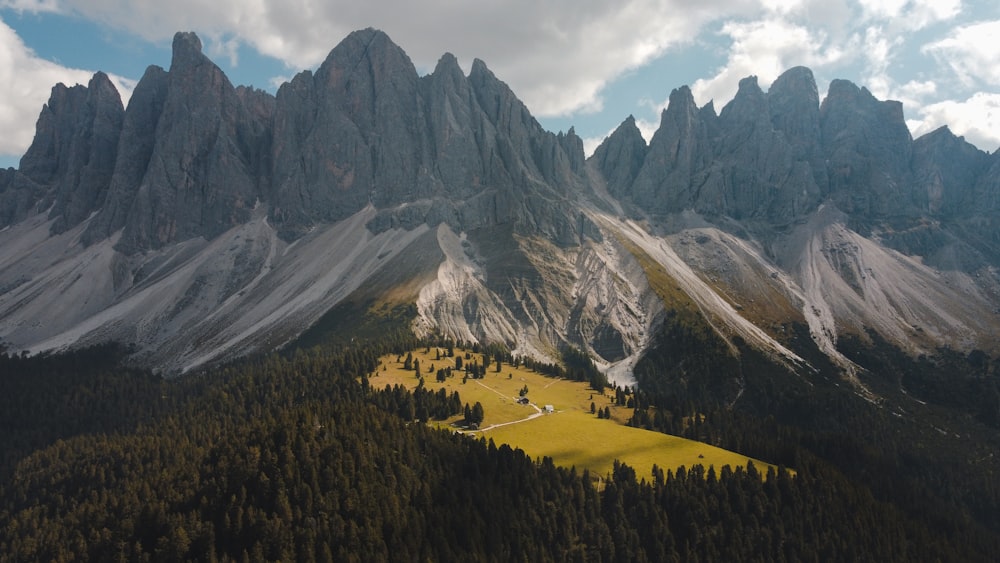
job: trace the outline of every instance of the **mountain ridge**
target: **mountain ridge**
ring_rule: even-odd
[[[670,312],[641,265],[651,259],[667,272],[723,341],[757,347],[791,370],[810,371],[790,335],[792,324],[807,326],[815,345],[852,379],[857,367],[837,348],[838,337],[873,330],[914,356],[945,347],[1000,353],[990,335],[1000,332],[1000,223],[1000,160],[942,129],[913,141],[898,103],[876,100],[867,89],[838,79],[821,102],[812,72],[802,66],[787,70],[764,92],[750,76],[718,114],[711,104],[698,108],[688,87],[674,89],[658,130],[647,145],[630,115],[587,159],[575,131],[555,134],[544,130],[514,93],[478,59],[465,76],[452,55],[445,53],[431,73],[420,77],[405,52],[379,30],[352,32],[315,71],[303,71],[271,94],[232,85],[191,33],[177,33],[170,70],[150,66],[125,109],[100,72],[87,87],[56,87],[39,120],[37,136],[18,168],[0,172],[0,339],[9,349],[38,351],[117,340],[135,345],[137,360],[171,373],[287,343],[353,294],[374,287],[415,305],[414,331],[468,340],[503,342],[518,352],[552,359],[563,345],[580,346],[625,382]]]

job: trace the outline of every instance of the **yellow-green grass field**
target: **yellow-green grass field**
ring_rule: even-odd
[[[699,464],[706,466],[745,466],[752,458],[700,442],[626,426],[633,409],[613,404],[611,389],[602,395],[592,390],[587,383],[550,378],[533,371],[504,364],[498,374],[494,363],[490,365],[484,378],[462,382],[463,372],[453,371],[454,376],[441,383],[436,380],[436,369],[455,366],[455,358],[436,359],[437,347],[428,352],[424,349],[412,351],[413,358],[419,361],[425,387],[434,393],[443,386],[449,395],[457,389],[464,404],[482,403],[485,415],[479,431],[464,431],[469,434],[521,449],[534,458],[551,457],[557,465],[587,469],[598,477],[609,474],[616,459],[634,468],[638,476],[649,478],[653,464],[666,470]],[[368,379],[375,389],[399,383],[412,390],[420,382],[414,371],[403,370],[403,358],[394,355],[381,358],[378,371]],[[598,410],[609,406],[612,419],[601,419],[589,411],[592,401]],[[458,429],[462,419],[460,415],[443,422],[432,422],[442,427]],[[519,392],[527,384],[530,406],[516,403]],[[481,355],[475,354],[465,361],[465,351],[455,348],[455,356],[462,356],[465,363],[473,361],[483,364]],[[764,474],[771,465],[753,458],[754,465]],[[539,413],[547,404],[554,408],[551,414]]]

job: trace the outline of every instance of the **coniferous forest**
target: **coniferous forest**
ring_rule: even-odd
[[[908,449],[900,425],[876,407],[857,406],[831,386],[809,399],[793,386],[773,394],[767,414],[706,403],[695,392],[673,395],[655,387],[643,394],[633,424],[691,435],[795,468],[761,475],[755,468],[654,468],[649,472],[618,464],[611,475],[595,475],[531,458],[510,447],[430,428],[417,420],[457,412],[462,398],[371,387],[365,375],[374,371],[381,353],[401,354],[419,343],[402,340],[349,348],[317,348],[253,358],[168,380],[121,363],[125,351],[109,346],[38,357],[0,355],[0,559],[6,561],[267,561],[990,561],[1000,552],[1000,524],[997,479],[987,462],[976,468],[928,450],[938,444],[930,441]],[[790,412],[797,400],[805,411],[828,403],[847,419],[840,430],[822,419]],[[686,411],[704,413],[696,426],[671,424]],[[764,387],[743,366],[748,392],[766,394]],[[993,447],[996,434],[983,430],[983,448]]]

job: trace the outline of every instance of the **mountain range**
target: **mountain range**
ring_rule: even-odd
[[[865,394],[871,393],[857,375],[868,368],[844,352],[842,342],[886,343],[915,358],[941,349],[1000,354],[1000,155],[985,153],[944,128],[913,140],[899,102],[878,100],[865,88],[836,79],[822,100],[810,69],[790,68],[764,92],[754,76],[743,79],[735,98],[717,111],[712,103],[698,108],[688,87],[673,90],[658,129],[647,143],[630,116],[588,157],[576,132],[546,132],[505,84],[477,59],[466,76],[452,54],[442,56],[433,72],[421,77],[404,51],[379,30],[353,32],[334,48],[319,69],[300,73],[273,94],[232,84],[189,32],[175,35],[170,69],[149,66],[125,108],[107,76],[97,72],[87,86],[56,85],[37,122],[36,136],[17,169],[0,170],[0,345],[11,351],[40,352],[114,341],[131,345],[132,361],[170,373],[284,346],[332,314],[365,316],[401,307],[416,334],[504,344],[517,353],[554,359],[566,345],[585,350],[618,382],[632,382],[635,364],[662,343],[664,326],[704,332],[735,359],[750,349],[808,379],[820,358]]]

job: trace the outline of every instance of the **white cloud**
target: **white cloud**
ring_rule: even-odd
[[[867,17],[871,18],[882,19],[898,17],[903,8],[909,3],[908,0],[859,0],[859,3]]]
[[[830,65],[844,56],[842,49],[827,43],[825,31],[812,29],[781,19],[768,19],[744,23],[740,22],[728,22],[723,27],[721,33],[730,37],[732,42],[726,65],[710,78],[698,80],[692,86],[692,92],[700,105],[714,99],[719,109],[734,96],[738,88],[739,79],[756,74],[760,86],[765,89],[784,71],[794,66],[801,65],[812,67]]]
[[[981,109],[983,100],[978,98],[957,104],[953,102],[924,107],[942,99],[942,77],[927,66],[915,66],[911,55],[920,51],[911,39],[913,32],[954,19],[962,10],[961,0],[761,0],[762,11],[751,18],[743,20],[726,15],[718,35],[726,39],[727,59],[724,65],[691,85],[699,106],[713,99],[719,109],[733,98],[743,77],[755,75],[765,91],[780,73],[797,64],[812,68],[820,85],[832,78],[847,78],[867,87],[877,98],[901,100],[908,115],[924,116],[911,122],[915,128],[951,115],[960,120],[967,118],[961,110]],[[924,49],[947,59],[962,76],[975,76],[982,82],[1000,85],[1000,53],[992,48],[992,38],[1000,34],[1000,21],[989,25],[961,27],[947,38]],[[988,142],[987,132],[998,124],[983,123],[975,127],[969,123],[953,127],[968,132],[969,138]]]
[[[891,98],[900,101],[906,109],[915,108],[919,108],[925,104],[927,100],[938,94],[937,82],[931,80],[925,81],[912,80],[902,85],[895,87]]]
[[[964,101],[951,100],[930,104],[920,109],[921,118],[907,122],[915,138],[946,125],[957,135],[964,136],[967,141],[984,150],[995,151],[1000,144],[1000,94],[981,92],[977,92]]]
[[[42,13],[47,12],[56,13],[61,11],[61,0],[0,0],[0,8],[8,8],[20,12]]]
[[[67,68],[37,57],[5,22],[0,19],[0,132],[0,155],[21,156],[30,144],[34,134],[35,121],[42,107],[47,101],[54,85],[60,82],[70,86],[77,84],[87,84],[94,73],[89,71]],[[116,77],[111,77],[122,94],[123,102],[127,100],[135,83]]]
[[[922,29],[932,24],[952,19],[961,12],[961,0],[858,0],[862,10],[862,19],[866,21],[872,20],[886,23],[898,31],[904,30],[913,31]]]
[[[930,54],[952,69],[960,81],[967,86],[973,86],[978,83],[994,86],[1000,86],[1000,52],[996,48],[996,38],[1000,33],[1000,20],[981,22],[955,28],[948,37],[923,47],[923,52]]]
[[[870,91],[878,98],[890,98],[896,83],[888,72],[894,57],[894,52],[903,42],[903,38],[897,35],[890,36],[882,26],[871,26],[864,30],[863,48],[861,51],[866,62],[866,75],[862,78]]]
[[[236,39],[232,38],[224,39],[217,37],[210,37],[207,43],[206,50],[209,57],[214,59],[220,57],[228,59],[230,67],[237,67],[239,60],[239,54],[240,42]]]

